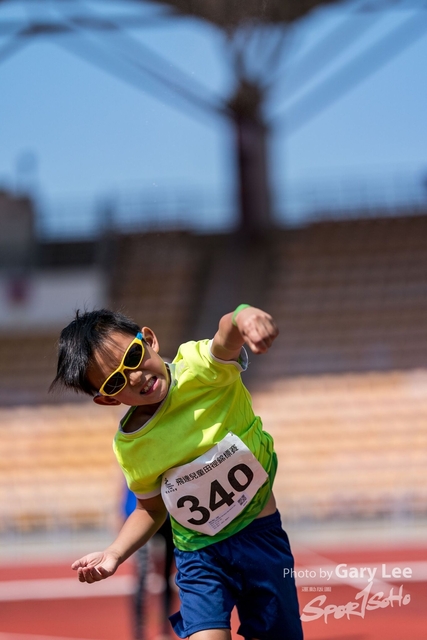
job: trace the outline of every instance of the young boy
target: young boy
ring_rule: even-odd
[[[285,568],[293,569],[293,559],[286,534],[282,529],[272,490],[277,463],[271,436],[262,430],[261,419],[253,414],[250,395],[242,384],[240,374],[247,366],[246,343],[255,354],[266,353],[279,332],[270,314],[248,305],[240,305],[234,312],[223,316],[214,339],[182,344],[172,364],[166,364],[159,355],[159,344],[154,332],[148,327],[141,328],[121,314],[103,310],[76,314],[75,319],[61,332],[57,374],[51,386],[61,385],[92,395],[97,405],[130,405],[114,439],[114,450],[128,483],[138,500],[137,508],[128,518],[115,541],[105,550],[87,555],[72,564],[81,582],[93,583],[111,576],[120,564],[152,537],[170,512],[174,539],[181,610],[169,618],[178,637],[194,640],[230,640],[230,618],[233,607],[237,607],[241,624],[238,633],[251,640],[302,640],[302,634],[295,585]]]

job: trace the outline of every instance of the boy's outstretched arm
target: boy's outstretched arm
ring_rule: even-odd
[[[223,316],[220,321],[218,330],[213,340],[212,347],[212,352],[215,357],[224,360],[236,360],[239,356],[242,346],[246,343],[255,354],[261,354],[267,352],[279,332],[277,327],[272,317],[266,312],[254,307],[249,306],[239,311],[236,315],[232,312]]]
[[[137,507],[125,522],[116,539],[106,550],[89,554],[76,561],[71,565],[72,569],[77,571],[80,582],[93,583],[104,579],[114,574],[118,567],[140,547],[144,545],[152,537],[165,521],[167,513],[161,495],[145,500],[138,500]]]

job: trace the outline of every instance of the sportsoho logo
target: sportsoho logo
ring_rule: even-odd
[[[314,621],[323,618],[326,624],[330,618],[339,619],[345,617],[349,620],[356,617],[365,618],[366,613],[379,609],[407,606],[411,600],[410,594],[405,592],[404,585],[392,585],[385,581],[410,580],[413,576],[413,569],[407,566],[389,566],[385,564],[370,566],[349,566],[345,564],[339,564],[335,566],[318,567],[298,570],[283,569],[283,578],[295,578],[299,587],[305,592],[332,592],[331,584],[339,584],[353,586],[360,589],[351,601],[340,603],[333,602],[330,596],[324,593],[317,595],[303,607],[301,617],[302,622]],[[312,586],[321,582],[327,586]]]

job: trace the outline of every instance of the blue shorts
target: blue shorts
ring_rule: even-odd
[[[181,638],[185,638],[199,631],[210,629],[230,629],[231,610],[236,606],[241,624],[237,632],[245,638],[256,638],[260,640],[303,640],[295,583],[291,576],[284,577],[284,568],[293,569],[294,563],[287,534],[282,529],[279,511],[272,515],[255,520],[243,530],[227,539],[213,544],[194,552],[175,549],[175,555],[178,572],[176,579],[180,594],[181,610],[169,617],[175,632]]]

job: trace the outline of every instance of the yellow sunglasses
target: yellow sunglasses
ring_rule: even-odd
[[[133,370],[139,367],[143,359],[145,351],[145,348],[142,334],[139,332],[126,350],[119,366],[105,381],[99,390],[99,393],[105,396],[114,396],[124,389],[128,382],[127,377],[123,374],[124,370],[129,369]]]

